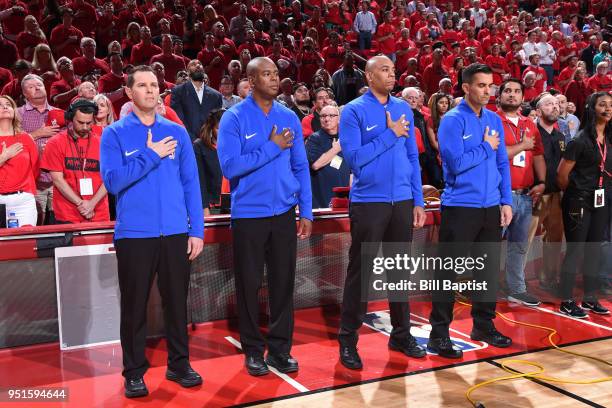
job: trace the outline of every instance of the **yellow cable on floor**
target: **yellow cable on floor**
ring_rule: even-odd
[[[476,384],[468,389],[465,394],[466,397],[473,407],[478,408],[485,408],[484,404],[471,398],[471,393],[481,387],[498,382],[520,378],[529,378],[556,383],[573,384],[591,384],[612,381],[612,376],[605,377],[587,380],[573,380],[547,376],[543,375],[545,370],[542,364],[526,360],[516,359],[507,359],[500,362],[503,369],[512,375],[495,378]],[[534,324],[516,321],[505,316],[501,312],[496,312],[502,319],[515,324],[545,330],[549,332],[548,339],[551,345],[559,351],[599,362],[608,366],[612,366],[612,362],[596,357],[560,348],[554,341],[553,338],[557,333],[555,329]],[[530,366],[537,368],[536,371],[521,373],[507,365],[512,363]],[[471,307],[472,305],[457,299],[458,303],[465,306]]]

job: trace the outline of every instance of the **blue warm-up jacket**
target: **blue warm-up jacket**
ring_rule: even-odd
[[[367,91],[364,95],[348,103],[342,110],[339,129],[339,138],[343,154],[354,175],[350,196],[351,202],[394,202],[413,199],[416,206],[423,206],[422,184],[415,136],[412,110],[406,102],[390,95],[386,105],[381,104],[371,91]],[[409,137],[398,137],[387,126],[386,111],[391,113],[391,119],[396,122],[403,113],[409,122]]]
[[[473,110],[463,99],[458,106],[451,110],[443,116],[438,130],[438,137],[445,182],[445,187],[442,197],[442,206],[455,206],[485,208],[497,205],[512,205],[510,168],[504,140],[504,130],[500,117],[495,113],[483,107],[479,118]],[[484,140],[485,128],[489,126],[489,135],[494,129],[500,137],[500,144],[496,151]]]
[[[130,238],[148,238],[186,233],[190,236],[204,238],[204,221],[198,171],[191,140],[184,127],[157,115],[153,126],[145,126],[132,111],[129,115],[113,123],[104,129],[101,142],[100,160],[101,174],[107,190],[117,196],[117,218],[115,226],[115,239]],[[171,135],[177,142],[175,154],[162,159],[151,149],[147,147],[148,129],[151,129],[153,143]]]

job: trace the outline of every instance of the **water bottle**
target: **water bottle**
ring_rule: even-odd
[[[14,212],[10,212],[9,215],[9,217],[7,219],[7,228],[18,228],[19,226],[19,221]]]

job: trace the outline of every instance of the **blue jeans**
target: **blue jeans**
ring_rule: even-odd
[[[541,64],[540,66],[544,69],[547,75],[547,84],[550,86],[554,85],[553,84],[554,70],[552,65],[546,64]]]
[[[605,242],[602,242],[599,274],[602,285],[607,286],[612,285],[612,200],[612,189],[608,188],[606,191],[606,197],[605,197],[608,216],[608,227],[606,230],[606,235]]]
[[[359,49],[362,50],[366,49],[368,50],[371,48],[372,32],[368,31],[360,31],[359,34],[359,39],[358,41],[359,45]]]
[[[514,294],[522,293],[526,291],[525,276],[524,268],[525,260],[529,247],[528,239],[529,233],[529,228],[532,216],[532,199],[529,195],[523,194],[518,194],[513,192],[513,215],[511,224],[506,228],[507,246],[506,271],[506,277],[509,293]]]

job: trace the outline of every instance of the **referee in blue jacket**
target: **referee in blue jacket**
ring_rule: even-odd
[[[258,57],[249,62],[246,72],[253,92],[245,100],[229,109],[221,118],[217,149],[223,174],[231,183],[231,209],[235,278],[241,346],[245,354],[245,365],[250,375],[257,376],[268,374],[269,365],[284,373],[298,371],[298,362],[290,355],[294,322],[293,317],[293,296],[296,264],[297,236],[304,240],[310,236],[312,228],[312,197],[308,163],[303,140],[301,124],[296,114],[276,101],[279,90],[278,69],[273,61],[265,57]],[[270,315],[267,342],[259,329],[259,311],[258,292],[263,279],[264,265],[266,263]],[[300,223],[296,231],[295,206],[299,205]],[[267,358],[262,358],[267,344],[268,351]]]
[[[445,188],[441,198],[442,208],[439,240],[442,252],[454,259],[485,257],[484,268],[473,268],[475,282],[486,282],[486,290],[474,291],[471,313],[473,320],[472,340],[484,341],[495,347],[507,347],[511,345],[511,339],[498,332],[494,325],[499,268],[502,227],[507,227],[512,219],[512,201],[510,169],[504,141],[503,125],[499,116],[485,107],[489,101],[493,77],[492,71],[487,65],[475,63],[465,68],[462,73],[464,97],[458,106],[444,115],[439,128],[438,135],[445,182]],[[449,336],[449,327],[453,317],[454,291],[437,290],[433,294],[433,306],[430,318],[432,327],[428,347],[442,357],[451,358],[462,358],[462,351],[454,348]],[[458,272],[450,268],[446,270],[435,270],[435,278],[440,281],[455,281]]]
[[[344,289],[339,336],[340,362],[349,369],[362,369],[362,361],[357,351],[358,331],[362,324],[367,308],[367,294],[362,291],[371,273],[371,260],[362,260],[362,244],[386,242],[412,242],[413,227],[419,228],[424,225],[425,217],[421,177],[414,131],[413,114],[409,105],[404,101],[389,95],[395,84],[395,70],[393,62],[387,56],[375,56],[366,63],[366,73],[369,89],[365,94],[347,104],[342,111],[340,123],[340,145],[354,176],[350,194],[351,246],[349,252],[349,262]],[[426,353],[410,334],[410,313],[408,301],[396,302],[389,300],[392,328],[388,347],[413,357],[424,357]]]
[[[185,388],[202,384],[202,378],[190,367],[187,328],[187,299],[191,261],[199,255],[203,247],[204,223],[198,172],[191,140],[184,128],[155,113],[159,94],[159,85],[152,69],[147,66],[139,66],[128,76],[126,92],[134,104],[134,110],[127,116],[105,128],[102,135],[100,157],[102,177],[107,190],[117,197],[117,214],[114,239],[118,264],[118,275],[121,298],[121,312],[120,335],[123,357],[126,396],[132,398],[149,394],[142,377],[149,366],[145,353],[147,303],[153,279],[156,273],[163,304],[168,354],[167,379],[177,382]]]

